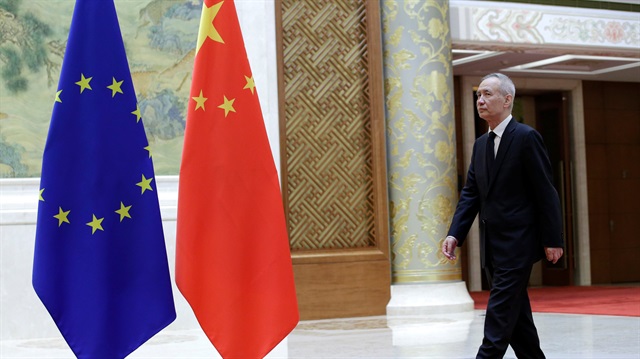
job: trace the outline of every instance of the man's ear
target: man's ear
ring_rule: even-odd
[[[504,107],[507,108],[511,106],[512,105],[513,97],[511,94],[507,94],[504,98],[505,98],[505,102]]]

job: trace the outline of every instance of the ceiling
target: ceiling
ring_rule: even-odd
[[[475,76],[482,76],[492,72],[501,72],[513,77],[561,78],[602,81],[640,82],[640,50],[633,52],[615,54],[573,53],[557,51],[530,49],[524,49],[505,51],[500,51],[464,48],[464,46],[453,44],[453,69],[454,75]]]
[[[560,14],[575,15],[581,20],[596,19],[601,22],[611,19],[624,18],[630,25],[625,25],[625,30],[633,41],[637,43],[637,34],[640,15],[636,12],[622,12],[612,13],[607,10],[597,11],[598,6],[605,8],[613,3],[640,5],[640,0],[590,0],[596,5],[577,8],[566,7],[559,11],[550,11],[556,8],[546,6],[550,1],[514,1],[523,4],[503,3],[507,11],[496,10],[497,3],[487,2],[475,2],[464,0],[452,0],[451,23],[457,25],[452,28],[453,75],[481,77],[492,72],[501,72],[513,77],[524,77],[574,79],[600,81],[640,82],[640,48],[617,43],[601,46],[595,43],[590,46],[578,43],[567,42],[563,45],[546,43],[536,45],[519,35],[509,35],[512,29],[520,29],[516,25],[529,25],[535,15],[542,25],[541,14],[547,14],[552,19]],[[489,22],[502,31],[472,34],[473,28],[468,26],[468,22],[474,19],[469,16],[477,12],[483,14],[482,21]],[[558,8],[575,1],[571,0],[562,1],[553,1]],[[551,31],[540,26],[540,32]]]

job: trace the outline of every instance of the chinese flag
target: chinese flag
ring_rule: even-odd
[[[179,289],[191,306],[203,330],[223,358],[261,358],[270,352],[296,325],[299,319],[288,239],[278,176],[269,145],[256,89],[246,53],[234,1],[204,0],[203,9],[197,43],[180,175],[177,225],[176,280]]]

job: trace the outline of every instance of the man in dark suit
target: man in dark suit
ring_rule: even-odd
[[[511,113],[515,91],[514,83],[504,74],[494,73],[484,77],[477,91],[477,109],[480,117],[487,121],[490,132],[479,137],[474,145],[466,182],[461,194],[448,234],[442,245],[443,254],[450,259],[455,259],[455,248],[462,245],[475,218],[479,212],[480,231],[481,263],[492,286],[485,318],[483,341],[476,358],[502,358],[510,344],[518,358],[544,358],[533,319],[527,291],[527,286],[533,264],[544,257],[555,264],[563,254],[562,221],[559,198],[552,182],[551,165],[541,136],[537,131],[512,119]]]

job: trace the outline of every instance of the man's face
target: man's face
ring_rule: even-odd
[[[511,95],[502,95],[499,89],[499,79],[491,77],[482,81],[477,90],[477,100],[476,105],[479,116],[485,120],[500,121],[505,118],[509,111],[510,107]]]

